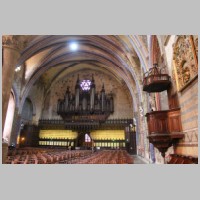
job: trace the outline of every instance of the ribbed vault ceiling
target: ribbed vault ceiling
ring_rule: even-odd
[[[99,69],[111,74],[116,77],[116,79],[124,83],[128,89],[133,99],[137,93],[139,101],[141,101],[141,77],[142,71],[146,71],[147,67],[147,51],[146,36],[104,35],[78,35],[76,36],[51,35],[47,36],[25,36],[27,40],[27,47],[22,51],[18,66],[26,66],[25,79],[25,86],[23,89],[22,104],[29,92],[31,87],[38,81],[42,82],[47,90],[58,77],[68,73],[68,69],[73,68],[81,68],[81,66],[89,66],[94,69]],[[77,51],[72,51],[69,47],[70,42],[75,42],[79,45]],[[134,109],[137,109],[137,105],[135,101]]]

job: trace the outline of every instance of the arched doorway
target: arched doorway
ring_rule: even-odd
[[[89,148],[93,146],[91,146],[92,144],[92,140],[90,134],[88,133],[82,132],[84,133],[79,133],[79,136],[77,138],[77,146],[83,148]]]
[[[15,107],[15,99],[13,94],[11,91],[10,95],[7,111],[6,117],[5,124],[3,132],[3,141],[5,141],[7,143],[11,142],[10,141],[10,137],[12,129],[14,115]]]

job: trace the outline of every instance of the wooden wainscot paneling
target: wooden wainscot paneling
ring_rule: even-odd
[[[169,133],[180,132],[182,131],[181,120],[180,109],[178,108],[176,109],[174,109],[162,111],[155,111],[146,114],[149,131],[149,134],[158,133],[162,133],[164,134]]]
[[[173,109],[168,111],[168,119],[169,131],[170,133],[177,132],[182,132],[181,116],[180,112],[180,108],[176,108],[178,109]]]
[[[150,113],[148,113],[146,114],[149,131],[149,134],[158,133],[166,133],[168,132],[168,128],[167,111],[154,111]]]

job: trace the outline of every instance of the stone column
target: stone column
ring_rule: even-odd
[[[5,121],[6,115],[9,99],[12,86],[13,79],[17,62],[20,56],[19,45],[18,41],[16,40],[14,36],[3,36],[2,41],[3,48],[3,52],[2,59],[3,57],[2,76],[2,134],[3,132]]]
[[[18,109],[16,107],[15,111],[13,123],[12,128],[12,132],[11,132],[9,145],[10,145],[14,144],[17,148],[17,138],[20,133],[20,127],[21,117],[18,113]]]
[[[5,121],[8,105],[11,89],[16,65],[18,60],[20,56],[20,44],[17,40],[16,36],[3,36],[2,39],[2,47],[3,45],[2,52],[2,78],[2,135],[3,137],[3,133]],[[6,158],[8,149],[8,144],[3,141],[2,142],[2,163],[5,163]]]

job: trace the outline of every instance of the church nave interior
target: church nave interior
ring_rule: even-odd
[[[198,164],[198,35],[192,35],[48,35],[2,35],[2,163],[7,164],[134,164],[138,163],[163,164]]]

